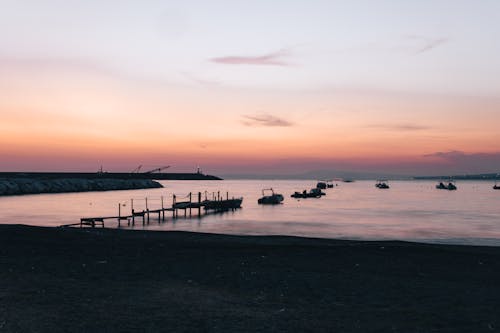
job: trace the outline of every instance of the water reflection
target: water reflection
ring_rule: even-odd
[[[283,181],[227,180],[206,182],[192,181],[164,181],[165,188],[141,190],[34,195],[0,198],[0,223],[17,223],[46,226],[55,226],[78,222],[82,216],[117,216],[119,203],[124,212],[129,213],[133,199],[134,210],[146,209],[146,197],[150,209],[160,208],[162,196],[165,206],[171,205],[174,193],[179,198],[187,195],[191,192],[224,193],[229,192],[230,196],[244,197],[242,208],[233,212],[213,214],[185,219],[181,216],[174,221],[169,213],[165,222],[159,223],[157,216],[151,215],[150,224],[144,226],[136,221],[134,229],[177,230],[238,234],[267,235],[294,235],[316,237],[360,239],[393,239],[450,242],[469,244],[500,244],[500,191],[493,191],[490,182],[457,182],[457,191],[444,191],[435,189],[435,181],[391,181],[390,189],[382,191],[374,187],[372,181],[359,181],[352,183],[340,183],[338,187],[323,190],[328,194],[320,198],[294,199],[289,197],[292,193],[315,186],[316,181]],[[266,206],[256,204],[262,189],[271,187],[286,197],[282,205]],[[117,222],[111,221],[106,226],[117,226]]]

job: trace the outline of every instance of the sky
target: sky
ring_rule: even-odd
[[[326,1],[314,0],[234,1],[20,0],[0,0],[0,171],[97,171],[101,166],[108,171],[131,171],[141,164],[146,169],[169,164],[171,172],[194,171],[199,165],[206,174],[293,174],[314,170],[344,170],[415,175],[430,175],[490,172],[500,172],[500,0],[428,0],[412,1],[380,0]]]

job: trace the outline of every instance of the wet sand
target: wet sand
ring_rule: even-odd
[[[290,237],[244,237],[175,232],[129,231],[125,230],[52,228],[0,225],[0,332],[293,332],[491,332],[500,330],[500,248],[419,244],[400,242],[372,242],[325,240]]]

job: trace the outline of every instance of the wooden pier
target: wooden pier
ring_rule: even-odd
[[[131,205],[131,210],[129,214],[122,215],[122,204],[118,204],[118,215],[114,216],[82,217],[79,223],[76,223],[63,225],[63,227],[73,226],[90,227],[94,228],[99,226],[105,228],[105,220],[116,221],[118,227],[121,227],[122,222],[126,222],[128,226],[135,225],[137,218],[141,221],[143,225],[149,224],[151,216],[155,217],[157,213],[157,222],[165,221],[166,217],[166,212],[172,214],[172,218],[175,219],[179,217],[179,211],[182,211],[185,218],[193,216],[193,209],[197,217],[201,217],[204,214],[234,210],[240,208],[243,198],[229,198],[228,192],[224,199],[219,192],[213,193],[211,199],[208,198],[206,191],[202,201],[202,193],[198,191],[196,200],[193,200],[193,193],[181,198],[185,201],[178,201],[178,198],[174,193],[171,206],[166,208],[164,205],[164,198],[161,196],[161,207],[150,209],[148,203],[148,198],[144,198],[145,202],[145,209],[139,210],[134,210],[134,199],[130,200]]]

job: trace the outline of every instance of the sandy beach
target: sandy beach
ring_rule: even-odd
[[[176,232],[157,232],[97,229],[48,228],[12,225],[0,225],[0,332],[257,332],[306,331],[325,332],[488,332],[500,330],[500,248],[486,247],[430,245],[400,242],[371,242],[330,240],[289,237],[246,237]]]

